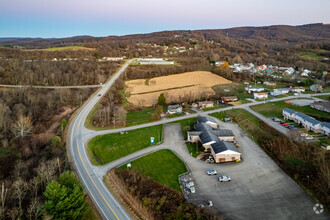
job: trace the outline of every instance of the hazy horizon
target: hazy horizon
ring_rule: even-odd
[[[170,0],[166,2],[157,2],[149,0],[143,0],[139,1],[129,0],[118,2],[112,2],[107,0],[83,1],[73,0],[69,1],[59,0],[50,0],[46,1],[38,0],[14,0],[3,3],[0,9],[0,38],[21,37],[60,38],[85,35],[99,37],[114,35],[120,36],[124,35],[150,33],[162,31],[183,30],[222,29],[226,28],[252,26],[256,27],[274,25],[300,25],[314,23],[330,24],[330,1],[324,0],[316,0],[312,2],[308,0],[294,0],[290,1],[280,0],[276,1],[272,0],[268,1],[254,0],[247,1],[241,0],[226,1],[216,0],[211,0],[206,4],[200,0],[191,1],[185,0],[178,1]]]

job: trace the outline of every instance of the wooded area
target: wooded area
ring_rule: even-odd
[[[133,209],[140,218],[145,219],[182,219],[201,220],[203,219],[218,220],[222,219],[221,214],[211,209],[197,207],[196,205],[187,202],[182,193],[161,184],[149,178],[143,176],[133,171],[129,171],[116,169],[110,171],[105,180],[119,193],[121,198]]]
[[[66,170],[70,170],[70,165],[67,160],[65,151],[65,128],[68,122],[69,117],[82,102],[87,99],[94,90],[92,89],[66,89],[52,90],[40,89],[23,88],[19,89],[0,89],[0,181],[2,193],[1,194],[0,219],[38,219],[47,214],[43,205],[46,199],[44,195],[45,189],[52,180],[57,180],[58,176]]]

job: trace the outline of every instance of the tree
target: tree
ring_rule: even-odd
[[[13,132],[15,136],[15,138],[24,138],[32,134],[33,127],[29,116],[25,117],[22,115],[20,115],[17,121],[13,126]]]
[[[20,178],[14,182],[13,185],[14,191],[14,195],[17,197],[19,205],[19,216],[22,216],[23,212],[22,206],[22,202],[25,196],[28,189],[27,184],[25,181]]]
[[[50,141],[51,146],[53,147],[57,147],[61,148],[62,146],[61,142],[62,142],[61,138],[58,136],[54,136],[56,137],[53,137]]]
[[[65,134],[64,133],[64,130],[68,123],[66,119],[62,119],[60,123],[61,131],[61,135]]]
[[[158,99],[158,105],[163,106],[167,105],[166,104],[166,99],[163,93],[161,93]]]
[[[161,118],[161,115],[163,111],[163,107],[159,105],[158,105],[155,112],[152,116],[152,120],[157,120]]]
[[[86,202],[84,198],[84,193],[83,188],[76,178],[72,172],[67,171],[61,174],[58,181],[53,181],[48,185],[44,194],[46,198],[46,202],[45,202],[44,206],[47,212],[55,219],[81,219],[87,210]]]

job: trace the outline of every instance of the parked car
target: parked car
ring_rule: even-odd
[[[190,187],[190,189],[191,193],[195,193],[195,187]]]
[[[219,178],[218,176],[218,181],[223,182],[231,181],[231,177],[229,176],[220,176]]]
[[[305,139],[310,140],[314,138],[310,136],[306,136]]]
[[[98,96],[101,96],[101,94],[98,94]]]
[[[207,175],[217,175],[217,171],[213,169],[211,170],[207,170]]]
[[[285,124],[282,124],[282,126],[286,126],[290,124],[287,123],[283,123]]]
[[[303,132],[304,133],[299,134],[303,137],[308,135],[307,134]]]

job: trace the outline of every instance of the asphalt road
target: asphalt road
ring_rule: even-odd
[[[100,100],[102,96],[98,96],[98,94],[104,95],[106,92],[120,75],[123,73],[131,61],[129,61],[106,83],[102,87],[94,96],[90,98],[88,102],[84,105],[75,117],[70,125],[68,135],[70,146],[70,152],[72,157],[74,161],[75,167],[78,172],[80,178],[86,189],[94,202],[95,205],[104,219],[118,219],[122,220],[130,218],[122,207],[120,206],[107,189],[101,178],[96,175],[92,165],[91,164],[85,150],[85,145],[88,140],[86,140],[84,132],[84,124],[87,116],[90,111],[96,103]]]
[[[0,87],[13,88],[30,88],[47,89],[64,89],[81,88],[95,88],[102,87],[102,85],[86,85],[68,86],[43,86],[25,85],[7,85],[1,84]]]

